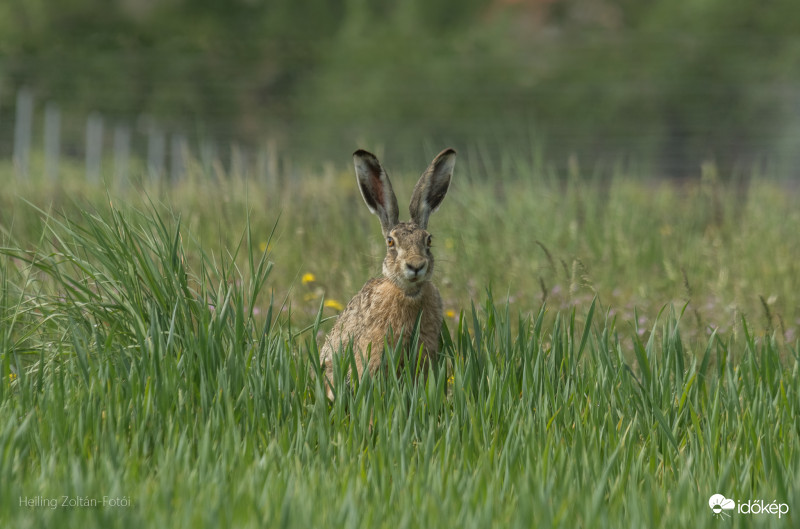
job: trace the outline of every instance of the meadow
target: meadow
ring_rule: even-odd
[[[189,163],[185,179],[166,188],[141,183],[90,189],[77,170],[56,185],[18,181],[8,165],[0,167],[0,298],[0,527],[718,527],[796,527],[800,499],[800,299],[799,190],[771,174],[720,175],[711,164],[698,169],[697,178],[679,182],[649,180],[632,168],[602,173],[572,163],[563,175],[524,155],[507,155],[493,164],[474,155],[458,160],[451,191],[431,221],[438,284],[445,306],[441,360],[420,384],[408,363],[399,377],[365,377],[330,404],[314,374],[320,344],[338,311],[368,278],[379,273],[384,246],[377,219],[364,207],[349,164],[295,171],[270,181]],[[755,500],[789,506],[785,515],[728,511],[720,521],[708,506],[717,492],[741,504]],[[385,159],[401,204],[401,219],[418,173],[395,171]]]

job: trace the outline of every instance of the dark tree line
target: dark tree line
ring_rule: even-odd
[[[427,142],[506,144],[541,142],[549,156],[562,159],[574,152],[589,158],[641,157],[670,175],[691,172],[705,159],[733,165],[792,150],[800,134],[800,5],[793,0],[774,0],[764,3],[735,0],[674,1],[666,0],[415,0],[404,2],[353,0],[218,1],[210,0],[6,0],[0,7],[0,115],[13,104],[14,91],[22,85],[33,89],[38,100],[54,100],[75,114],[94,110],[123,118],[149,114],[176,128],[223,138],[277,137],[289,148],[306,148],[327,157],[363,141],[417,147]]]

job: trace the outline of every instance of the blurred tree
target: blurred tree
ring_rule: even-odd
[[[696,174],[700,163],[710,159],[731,164],[744,163],[793,145],[786,139],[800,132],[800,115],[795,94],[800,78],[800,5],[794,0],[772,0],[763,5],[741,0],[648,0],[410,0],[400,3],[387,0],[228,0],[61,0],[7,0],[0,5],[0,97],[10,106],[16,87],[29,85],[40,99],[52,99],[79,116],[93,109],[118,116],[154,115],[171,127],[197,130],[213,136],[258,139],[267,134],[323,156],[334,156],[358,143],[402,144],[404,149],[419,147],[426,141],[465,144],[478,141],[527,146],[532,132],[545,139],[550,158],[564,161],[573,152],[595,159],[632,155],[656,161],[661,174]]]

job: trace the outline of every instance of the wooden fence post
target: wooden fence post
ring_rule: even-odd
[[[30,150],[31,144],[33,109],[33,96],[31,92],[28,88],[24,87],[17,92],[16,107],[16,111],[14,135],[14,145],[13,162],[17,172],[18,179],[23,180],[28,180]]]
[[[171,136],[170,151],[170,159],[171,181],[174,184],[182,180],[185,175],[186,169],[186,161],[185,159],[187,147],[187,142],[185,137],[181,134],[174,134]]]
[[[93,185],[99,184],[100,180],[100,176],[103,142],[103,120],[101,115],[96,112],[91,112],[87,120],[86,139],[86,174],[87,182]]]
[[[127,187],[128,183],[128,167],[130,155],[130,143],[131,137],[130,128],[125,125],[119,124],[115,126],[114,135],[114,177],[116,186],[121,189]]]
[[[58,179],[60,148],[60,125],[61,119],[59,106],[52,102],[48,102],[45,107],[44,126],[44,140],[45,162],[44,171],[46,180],[51,184],[56,183]]]
[[[165,133],[154,123],[148,127],[148,134],[147,165],[151,183],[160,184],[164,172],[165,154]]]

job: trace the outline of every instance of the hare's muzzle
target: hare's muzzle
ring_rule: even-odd
[[[408,261],[405,264],[404,274],[407,280],[414,282],[425,277],[428,266],[427,260],[423,259]]]

